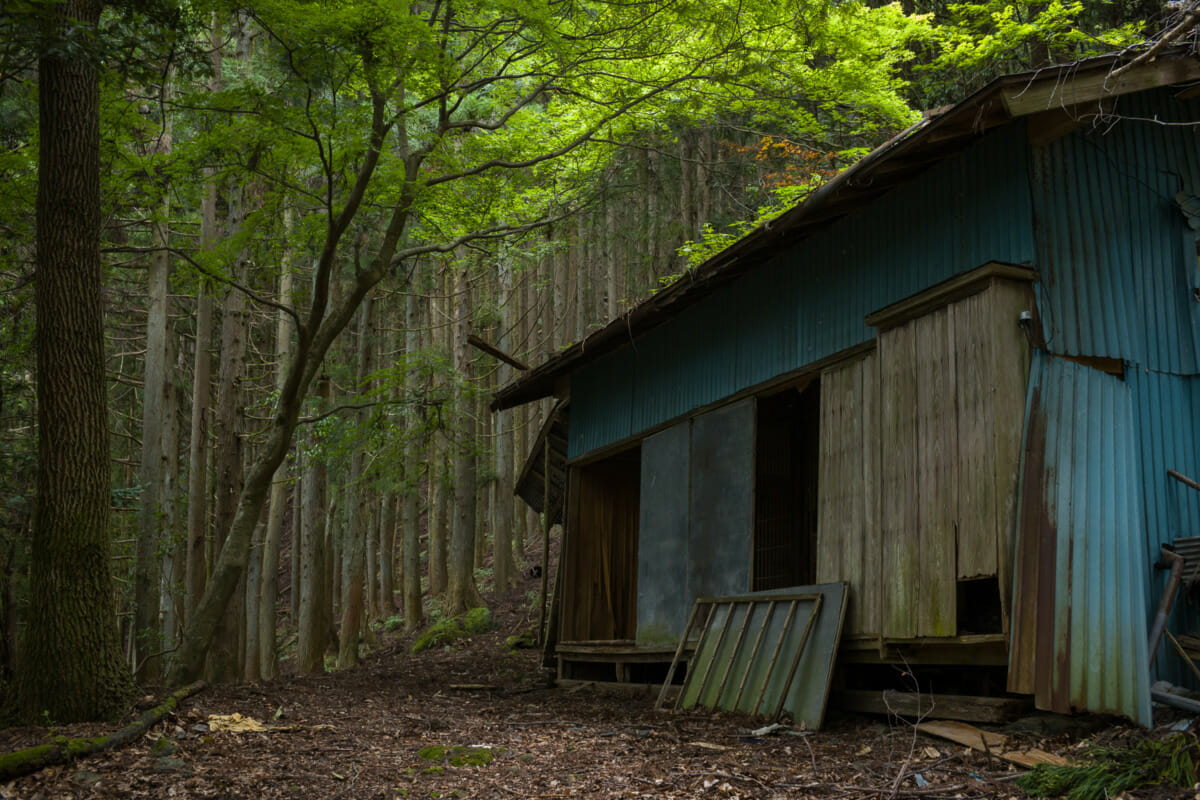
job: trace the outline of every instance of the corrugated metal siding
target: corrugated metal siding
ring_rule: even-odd
[[[1151,724],[1145,601],[1149,577],[1137,422],[1129,385],[1107,374],[1037,352],[1032,366],[1027,425],[1026,462],[1022,478],[1021,521],[1009,688],[1035,692],[1039,707],[1066,713],[1072,708],[1122,714],[1142,724]],[[1048,571],[1046,559],[1053,559],[1056,568]]]
[[[952,276],[990,261],[1033,263],[1034,250],[1023,125],[1013,125],[986,136],[967,152],[934,168],[916,182],[887,195],[862,212],[842,220],[823,233],[799,243],[767,265],[691,307],[622,350],[585,367],[574,376],[570,453],[573,458],[661,423],[773,377],[872,339],[875,331],[864,324],[866,314]]]
[[[1200,370],[1197,349],[1200,307],[1191,297],[1196,268],[1195,254],[1184,249],[1191,236],[1173,198],[1176,192],[1198,185],[1200,134],[1192,127],[1169,127],[1146,122],[1123,122],[1110,129],[1080,132],[1032,150],[1034,204],[1038,228],[1038,264],[1043,276],[1038,288],[1045,337],[1050,351],[1073,355],[1102,356],[1132,361],[1159,372],[1190,375]],[[1194,116],[1195,104],[1176,101],[1167,94],[1158,92],[1121,100],[1120,113],[1136,116]]]
[[[1148,565],[1158,560],[1161,543],[1200,535],[1200,493],[1169,477],[1166,471],[1171,468],[1194,479],[1200,479],[1200,420],[1195,419],[1200,406],[1200,377],[1166,375],[1130,366],[1126,374],[1133,396],[1140,428],[1141,466],[1145,497],[1146,538],[1145,553]],[[1153,677],[1177,683],[1191,682],[1191,673],[1165,641],[1161,646]],[[1168,624],[1176,634],[1200,629],[1200,614],[1193,604],[1184,602],[1181,597]],[[1160,601],[1166,581],[1166,571],[1150,570],[1145,605],[1147,618],[1152,618]]]

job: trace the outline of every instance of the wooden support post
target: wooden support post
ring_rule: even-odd
[[[550,497],[550,438],[547,434],[544,445],[543,514],[543,529],[541,587],[539,606],[538,627],[538,644],[543,645],[548,637],[545,628],[545,616],[548,586],[549,558],[549,543],[552,512]]]

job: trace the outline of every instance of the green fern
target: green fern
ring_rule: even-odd
[[[1097,747],[1088,748],[1083,757],[1084,763],[1068,766],[1039,765],[1016,782],[1024,792],[1036,797],[1054,797],[1066,795],[1067,800],[1103,800],[1142,786],[1169,785],[1190,788],[1199,781],[1200,747],[1191,735],[1175,734],[1160,740],[1146,741],[1128,749]]]

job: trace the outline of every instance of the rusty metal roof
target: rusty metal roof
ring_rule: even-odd
[[[1132,58],[1120,55],[1103,56],[1071,64],[1001,77],[959,103],[931,115],[880,146],[782,216],[762,226],[602,328],[499,390],[492,401],[493,410],[512,407],[553,394],[558,383],[582,366],[633,341],[637,337],[765,261],[765,257],[810,236],[961,151],[987,131],[1021,118],[1047,111],[1059,111],[1150,88],[1200,79],[1200,59],[1188,51],[1165,52],[1153,62],[1137,66],[1112,79],[1112,71]]]

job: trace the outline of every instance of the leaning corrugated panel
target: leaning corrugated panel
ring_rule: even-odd
[[[1080,710],[1121,714],[1147,726],[1151,721],[1146,636],[1146,593],[1150,567],[1145,556],[1145,530],[1138,431],[1129,385],[1111,375],[1037,352],[1032,367],[1026,426],[1026,448],[1022,479],[1013,640],[1010,656],[1011,689],[1035,692],[1038,707],[1061,712]]]

